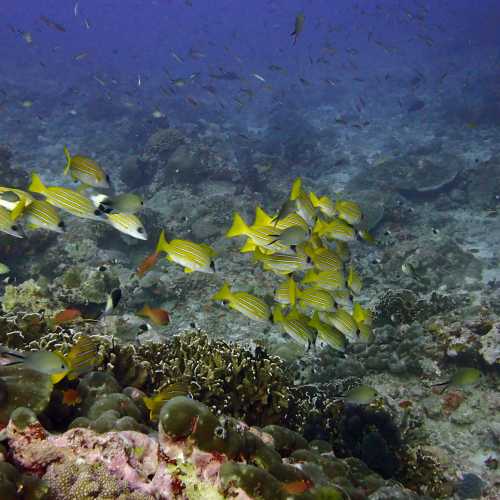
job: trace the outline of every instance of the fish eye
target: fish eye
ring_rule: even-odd
[[[215,265],[214,261],[211,261],[210,263],[210,267],[215,273]]]
[[[62,220],[58,225],[58,227],[64,230],[65,230],[65,224]]]
[[[17,231],[19,230],[19,227],[16,225],[12,225],[11,228],[12,230]]]
[[[137,230],[141,235],[144,231],[145,230],[141,227],[140,226]]]
[[[61,364],[61,369],[64,370],[66,368],[64,364]]]

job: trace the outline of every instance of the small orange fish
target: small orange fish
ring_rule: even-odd
[[[64,404],[68,406],[74,406],[78,404],[82,401],[79,392],[75,389],[68,389],[64,391],[63,392],[63,404]]]
[[[159,308],[152,308],[148,305],[144,305],[144,307],[139,311],[137,313],[138,316],[149,318],[155,325],[160,326],[164,326],[169,324],[170,318],[169,314],[166,310]]]
[[[56,314],[54,318],[54,323],[56,324],[60,324],[68,322],[73,321],[78,318],[81,317],[81,311],[77,309],[73,308],[68,308]]]
[[[154,267],[157,262],[159,258],[160,254],[159,252],[154,252],[154,253],[150,255],[138,266],[137,270],[137,274],[140,278],[141,277]]]
[[[300,480],[292,481],[293,482],[284,483],[281,489],[284,492],[291,495],[303,493],[308,490],[313,486],[313,481],[305,479]]]

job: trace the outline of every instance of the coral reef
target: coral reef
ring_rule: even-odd
[[[23,473],[30,473],[42,480],[48,498],[118,498],[124,500],[135,500],[184,498],[184,491],[197,491],[191,498],[213,499],[231,496],[242,491],[251,498],[276,499],[287,498],[294,493],[307,493],[307,498],[343,498],[344,493],[352,498],[364,498],[389,484],[355,457],[344,460],[332,457],[331,452],[320,453],[317,444],[309,445],[304,438],[274,426],[270,428],[272,435],[247,426],[231,418],[215,416],[206,405],[179,395],[168,402],[161,409],[158,438],[132,431],[114,431],[99,435],[90,429],[75,428],[58,435],[48,433],[28,408],[17,408],[7,426],[0,434],[9,451],[9,456]],[[401,488],[393,486],[399,492],[415,499],[419,497]],[[294,451],[288,460],[283,459],[295,447],[302,448]],[[271,461],[263,461],[264,456],[273,457]],[[288,439],[292,437],[295,444],[291,447]]]

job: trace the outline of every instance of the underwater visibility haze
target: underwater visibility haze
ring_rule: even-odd
[[[499,499],[500,396],[498,378],[500,358],[500,4],[493,0],[252,0],[1,0],[0,5],[0,496],[1,500],[169,499],[350,500]]]

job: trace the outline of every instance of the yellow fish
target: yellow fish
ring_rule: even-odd
[[[346,222],[351,225],[357,225],[361,222],[362,218],[362,212],[360,206],[356,203],[352,201],[346,200],[337,200],[335,203],[335,210],[338,217]]]
[[[330,291],[342,290],[346,288],[346,281],[342,270],[334,270],[317,272],[313,270],[308,270],[305,275],[302,284],[307,284],[314,283],[314,286]]]
[[[326,216],[332,218],[337,214],[335,204],[332,199],[327,196],[322,196],[318,198],[314,192],[310,192],[309,195],[312,204],[314,208],[318,208]]]
[[[119,231],[140,240],[147,240],[147,233],[140,219],[135,214],[113,212],[106,214],[106,216],[110,225]]]
[[[22,217],[27,224],[27,228],[32,230],[37,229],[43,229],[59,233],[64,232],[65,226],[59,215],[52,205],[43,200],[33,200],[33,202],[24,209]]]
[[[156,248],[156,252],[163,252],[167,254],[167,259],[184,267],[184,272],[189,273],[196,271],[206,273],[215,273],[215,265],[213,259],[216,253],[208,244],[200,244],[187,240],[176,239],[169,242],[166,239],[164,231],[162,231]]]
[[[335,302],[331,294],[327,291],[322,289],[316,288],[307,288],[304,290],[297,289],[297,296],[299,300],[299,304],[304,308],[310,308],[316,311],[333,311],[335,308]]]
[[[348,343],[346,337],[340,331],[328,324],[321,321],[317,312],[315,312],[310,322],[309,321],[309,326],[313,327],[317,332],[317,334],[320,339],[321,340],[334,349],[341,352],[345,352],[347,344]]]
[[[10,212],[2,206],[0,206],[0,232],[2,232],[18,238],[23,238],[20,227],[16,222],[16,220],[19,216],[18,210]],[[22,210],[22,205],[20,207]]]
[[[212,300],[216,301],[220,301],[249,318],[256,321],[265,322],[269,321],[271,318],[271,311],[266,302],[259,298],[246,292],[232,292],[228,284],[224,283],[220,290],[212,296]]]
[[[45,186],[37,174],[33,172],[32,177],[32,181],[29,187],[29,191],[43,195],[48,203],[69,213],[77,217],[94,220],[103,220],[102,215],[94,206],[91,200],[76,191],[66,188],[57,186],[51,187]]]
[[[290,312],[286,317],[283,313],[283,309],[280,305],[276,305],[273,309],[273,321],[281,326],[286,333],[296,342],[308,349],[315,344],[316,336],[314,329],[309,326],[309,317],[300,314],[294,306]]]
[[[275,252],[281,252],[283,253],[290,252],[290,248],[283,244],[276,241],[277,228],[269,226],[255,226],[249,227],[240,214],[236,213],[235,212],[232,225],[226,234],[227,239],[239,236],[247,236],[254,246],[252,250],[250,250],[251,245],[245,245],[241,251],[252,251],[258,246],[267,249],[270,253]]]
[[[353,227],[352,227],[343,220],[337,218],[327,222],[326,222],[318,218],[314,226],[313,232],[317,233],[320,237],[325,236],[330,239],[346,242],[355,241],[356,239],[356,233]]]
[[[274,253],[270,255],[264,253],[257,247],[254,253],[254,259],[257,261],[262,263],[265,270],[269,270],[279,275],[287,275],[293,272],[306,269],[312,267],[310,258],[304,255],[294,255],[278,253]]]
[[[297,291],[297,286],[292,276],[289,276],[288,279],[280,283],[274,292],[274,300],[281,304],[289,305],[294,305],[296,301]]]
[[[159,417],[160,411],[165,402],[177,396],[184,396],[189,394],[189,388],[186,384],[180,383],[173,383],[162,387],[153,397],[143,397],[143,401],[145,405],[150,412],[150,421],[157,421]]]
[[[359,275],[352,265],[352,263],[348,268],[347,284],[349,288],[355,295],[359,295],[363,286],[362,281]]]
[[[67,147],[65,145],[64,150],[67,162],[64,172],[64,176],[70,173],[72,178],[75,180],[79,180],[83,184],[97,188],[108,188],[110,184],[109,176],[105,174],[104,170],[92,159],[84,156],[71,156]]]

